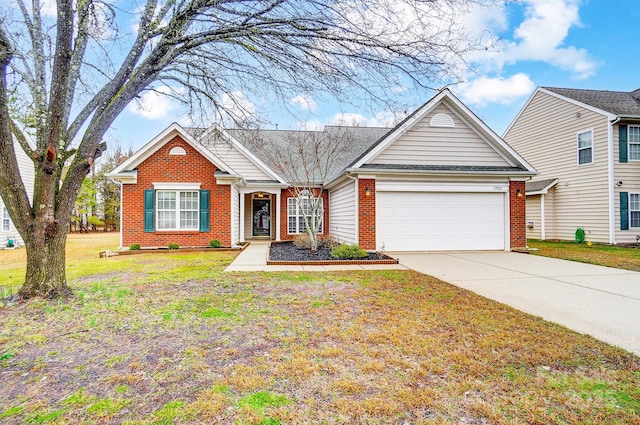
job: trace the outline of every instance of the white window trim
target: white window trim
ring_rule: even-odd
[[[578,166],[586,166],[591,165],[595,163],[595,149],[594,130],[592,129],[577,132],[576,137],[576,160]],[[580,149],[588,149],[586,148],[579,148],[579,136],[586,133],[591,133],[591,160],[592,161],[580,164]]]
[[[304,234],[305,232],[304,230],[296,229],[298,232],[292,232],[290,226],[290,217],[291,217],[289,213],[290,209],[289,204],[293,199],[296,210],[296,226],[297,228],[299,222],[298,218],[302,216],[300,213],[300,204],[294,201],[298,198],[294,197],[287,197],[287,231],[289,235],[295,235]],[[324,234],[325,223],[324,222],[324,198],[320,197],[322,204],[322,208],[320,216],[321,221],[321,231],[317,234]],[[305,198],[305,196],[301,196],[299,197]]]
[[[640,145],[640,141],[637,143],[632,143],[631,140],[631,133],[630,129],[633,128],[638,128],[640,132],[640,125],[628,125],[627,128],[627,158],[629,162],[640,162],[640,158],[634,159],[631,158],[631,144]]]
[[[1,227],[2,231],[6,232],[10,232],[12,229],[12,221],[9,215],[8,210],[5,205],[3,206]],[[8,227],[9,228],[5,228],[5,221],[7,221]]]
[[[179,183],[171,182],[167,183],[163,182],[153,182],[154,189],[156,190],[191,191],[196,191],[201,189],[201,183]]]
[[[190,189],[168,189],[170,190],[162,189],[160,190],[156,190],[155,203],[154,207],[155,209],[155,227],[156,231],[161,232],[184,231],[190,231],[197,232],[200,228],[200,198],[198,190]],[[175,204],[175,223],[176,227],[172,228],[160,228],[159,221],[160,223],[160,209],[158,206],[159,197],[157,192],[172,192],[176,193]],[[180,206],[180,194],[186,192],[196,192],[196,197],[197,205],[195,210],[197,219],[195,227],[183,229],[180,226],[181,219],[180,214],[181,211]],[[190,209],[184,211],[195,211]],[[170,211],[165,209],[164,209],[161,211]]]
[[[636,210],[632,210],[631,205],[632,205],[631,201],[632,195],[637,195],[640,199],[640,193],[629,193],[628,196],[628,219],[629,229],[640,229],[640,227],[633,227],[632,225],[632,221],[631,216],[632,212],[639,212],[640,214],[640,209]]]

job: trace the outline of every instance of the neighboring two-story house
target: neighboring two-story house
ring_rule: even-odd
[[[23,240],[15,227],[2,198],[0,196],[0,249],[7,247],[9,240],[13,241],[13,245],[18,247],[24,245]],[[28,196],[31,198],[32,196],[35,178],[34,164],[16,140],[14,145],[16,156],[21,177],[27,191]]]
[[[640,89],[630,92],[538,87],[503,135],[504,140],[520,153],[539,173],[526,186],[527,237],[534,239],[550,239],[573,240],[578,227],[585,231],[586,240],[612,244],[637,242],[640,237]]]

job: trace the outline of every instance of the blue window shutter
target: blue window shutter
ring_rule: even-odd
[[[620,230],[629,230],[629,224],[628,203],[628,192],[620,192]]]
[[[199,194],[200,197],[199,202],[200,206],[199,223],[199,230],[202,232],[210,232],[210,190],[200,190]]]
[[[619,162],[624,163],[628,162],[628,156],[627,149],[628,151],[627,138],[627,125],[619,125]]]
[[[144,232],[155,232],[155,222],[154,218],[155,208],[155,190],[144,190]]]

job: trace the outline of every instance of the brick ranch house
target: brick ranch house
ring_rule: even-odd
[[[319,135],[342,132],[350,136],[349,148],[333,166],[323,196],[322,233],[347,243],[358,244],[368,250],[404,251],[457,250],[509,250],[526,246],[524,183],[537,172],[446,88],[393,128],[326,127]],[[290,183],[274,171],[283,166],[259,154],[251,142],[284,144],[299,132],[271,130],[227,130],[214,126],[207,129],[185,128],[173,123],[108,175],[122,184],[121,246],[138,243],[145,247],[166,246],[170,241],[185,246],[203,246],[216,239],[226,246],[253,239],[288,240],[305,231],[300,209],[305,201],[296,202]]]

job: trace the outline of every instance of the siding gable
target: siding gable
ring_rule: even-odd
[[[236,173],[241,176],[246,180],[268,181],[272,181],[273,177],[267,174],[250,159],[217,131],[214,136],[213,133],[206,142],[204,142],[206,148],[213,154],[220,159],[232,169]]]
[[[506,160],[465,121],[455,112],[444,103],[440,103],[417,122],[395,141],[369,162],[373,164],[433,165],[501,166],[510,166],[511,164]],[[431,121],[433,117],[440,114],[445,114],[453,120],[453,126],[432,126]]]

